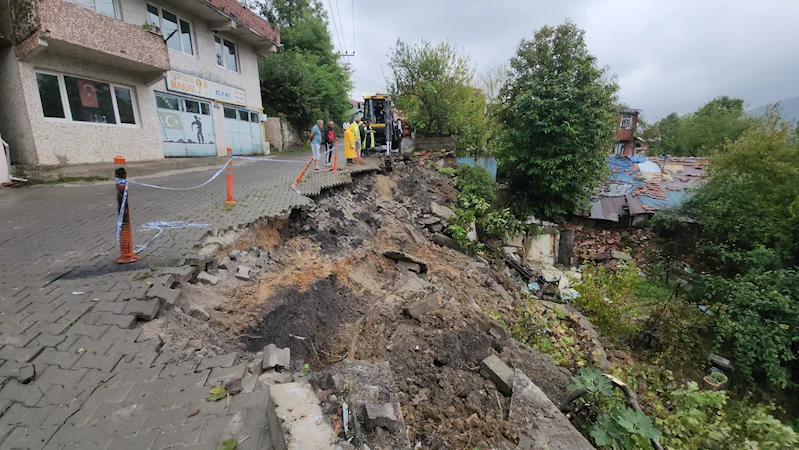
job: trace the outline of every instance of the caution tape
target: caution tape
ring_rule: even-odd
[[[177,191],[181,191],[197,189],[205,186],[211,182],[215,179],[224,171],[228,164],[227,161],[212,177],[203,183],[196,186],[191,187],[179,188],[168,187],[150,184],[138,181],[132,180],[125,180],[130,184],[134,184],[142,186],[147,187],[166,190]]]

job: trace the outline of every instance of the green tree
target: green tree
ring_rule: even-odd
[[[684,205],[683,212],[697,220],[701,228],[700,247],[716,258],[735,258],[730,252],[747,252],[762,246],[775,252],[787,265],[799,263],[799,223],[791,208],[799,197],[799,145],[790,139],[790,126],[780,122],[779,116],[774,112],[734,141],[715,154],[708,169],[708,180],[697,189],[694,196]]]
[[[473,87],[473,73],[468,56],[460,52],[446,41],[435,45],[423,39],[420,44],[410,44],[399,39],[391,53],[389,65],[391,72],[387,81],[388,88],[395,99],[397,108],[407,115],[408,122],[414,124],[418,132],[426,135],[447,136],[456,136],[460,149],[473,148],[482,149],[485,144],[488,124],[485,116],[486,108],[486,100],[483,92]]]
[[[522,40],[510,65],[510,78],[500,93],[503,103],[497,114],[505,129],[497,158],[520,208],[546,219],[559,219],[584,207],[592,189],[603,181],[607,169],[606,162],[607,150],[612,146],[617,125],[616,96],[618,86],[614,76],[607,80],[605,70],[598,67],[596,58],[589,53],[584,38],[584,32],[571,22],[555,27],[547,26],[537,31],[533,40]]]
[[[259,58],[259,69],[264,107],[268,114],[285,117],[291,124],[299,129],[305,129],[317,119],[343,121],[349,109],[348,92],[352,87],[349,71],[341,64],[333,46],[327,25],[324,9],[317,0],[274,0],[268,3],[257,3],[250,6],[259,11],[272,23],[281,27],[282,52]]]
[[[672,113],[651,127],[654,135],[644,137],[654,137],[652,148],[655,154],[668,154],[676,156],[707,156],[715,150],[721,149],[726,142],[735,140],[754,124],[754,120],[746,115],[743,108],[743,100],[722,96],[712,100],[692,114],[680,117],[676,113]]]

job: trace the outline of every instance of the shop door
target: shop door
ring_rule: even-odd
[[[226,107],[224,109],[224,122],[226,145],[232,149],[233,155],[255,155],[262,154],[261,133],[261,129],[257,113],[241,109]]]
[[[157,112],[160,124],[165,157],[181,157],[216,156],[215,138],[210,103],[161,93],[156,93]]]

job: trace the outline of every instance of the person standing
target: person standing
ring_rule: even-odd
[[[323,135],[322,134],[322,130],[324,126],[324,122],[321,120],[317,120],[316,124],[312,128],[309,135],[308,142],[311,146],[312,153],[315,165],[315,170],[320,170],[319,165],[320,149],[322,142]]]
[[[344,144],[345,156],[348,164],[352,164],[354,159],[360,150],[360,135],[358,125],[354,120],[345,131],[344,136]]]
[[[326,167],[331,167],[331,161],[333,153],[335,146],[335,136],[334,121],[329,121],[327,129],[325,134],[326,154]]]

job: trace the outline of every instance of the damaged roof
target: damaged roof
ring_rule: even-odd
[[[609,175],[604,184],[591,199],[591,208],[580,215],[594,219],[618,222],[620,217],[627,215],[650,214],[664,208],[678,205],[691,195],[690,189],[699,182],[709,160],[705,158],[687,157],[628,157],[613,155],[608,158]]]

